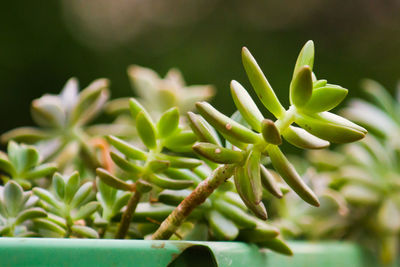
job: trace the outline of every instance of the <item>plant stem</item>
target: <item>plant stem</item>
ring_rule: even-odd
[[[234,164],[227,164],[221,166],[214,170],[210,176],[205,180],[200,183],[193,192],[180,203],[173,211],[162,223],[156,232],[153,234],[151,239],[156,240],[166,240],[170,238],[176,231],[179,227],[195,208],[204,202],[214,191],[217,187],[221,185],[224,181],[232,176],[236,165]]]
[[[115,236],[116,239],[124,239],[128,231],[131,220],[133,215],[142,195],[142,193],[137,190],[132,194],[132,195],[122,216],[122,218],[118,228],[118,230]]]

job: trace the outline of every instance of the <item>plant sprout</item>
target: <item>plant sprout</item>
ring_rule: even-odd
[[[231,91],[235,104],[243,118],[251,127],[247,127],[224,115],[207,103],[201,102],[196,105],[199,112],[205,120],[218,130],[234,147],[227,149],[219,146],[212,137],[213,133],[207,127],[200,123],[192,123],[192,127],[199,127],[193,132],[200,133],[199,138],[203,143],[196,144],[194,148],[198,153],[212,161],[224,164],[219,167],[190,194],[171,214],[161,225],[157,232],[153,235],[153,239],[168,239],[196,206],[204,202],[213,192],[219,186],[233,175],[237,191],[246,205],[250,209],[260,218],[266,219],[267,213],[262,203],[261,158],[268,155],[274,168],[290,187],[305,201],[314,206],[319,206],[319,202],[316,196],[304,182],[279,148],[282,141],[281,136],[291,143],[301,148],[316,149],[328,146],[329,142],[344,143],[356,141],[364,137],[366,133],[365,129],[335,114],[328,112],[342,101],[347,94],[347,90],[339,86],[328,84],[326,80],[317,80],[312,71],[314,60],[314,43],[310,41],[304,45],[297,59],[290,87],[290,100],[291,106],[286,110],[281,104],[254,58],[245,47],[242,51],[242,61],[250,81],[259,98],[265,107],[277,118],[275,122],[264,117],[246,90],[236,81],[231,81]],[[271,179],[265,179],[271,188],[276,188]],[[291,126],[294,122],[301,127]],[[270,176],[267,172],[266,177]]]

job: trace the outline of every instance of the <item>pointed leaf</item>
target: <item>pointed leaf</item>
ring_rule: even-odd
[[[114,176],[104,169],[98,168],[96,170],[96,173],[101,180],[108,185],[114,188],[125,191],[133,191],[134,189],[134,185],[132,184],[130,184]]]
[[[242,53],[242,60],[244,68],[251,83],[259,98],[263,104],[275,117],[280,118],[285,112],[285,110],[279,101],[274,91],[255,60],[247,48],[243,46]]]
[[[239,232],[239,231],[236,225],[231,221],[218,212],[213,210],[211,210],[207,215],[207,219],[215,237],[219,240],[232,240],[236,238]]]
[[[298,68],[300,69],[296,72],[290,85],[290,103],[298,107],[302,107],[307,104],[310,99],[313,92],[313,85],[312,80],[311,69],[308,65]]]
[[[287,159],[277,146],[269,146],[267,150],[272,163],[275,169],[281,176],[290,187],[305,201],[310,204],[314,206],[319,206],[319,202],[317,197],[311,189],[306,185],[297,172],[293,166]]]
[[[308,66],[312,69],[311,70],[313,69],[314,59],[314,53],[315,55],[314,48],[314,44],[312,40],[310,40],[306,42],[299,54],[296,62],[294,71],[293,76],[294,77],[298,71],[299,71],[302,66]]]
[[[307,112],[312,113],[316,113],[331,110],[344,100],[345,97],[347,96],[348,90],[339,86],[333,85],[327,85],[313,90],[312,95],[310,99],[301,109]]]
[[[254,130],[260,132],[261,128],[261,122],[264,118],[254,102],[251,97],[246,90],[241,84],[236,81],[231,81],[231,91],[232,97],[236,106],[244,118]]]
[[[147,158],[146,152],[145,152],[126,142],[114,136],[108,136],[108,140],[116,149],[129,158],[139,160],[146,160]]]
[[[179,121],[179,113],[178,108],[174,107],[163,113],[163,114],[157,123],[157,131],[161,138],[165,138],[169,136],[173,133],[178,129]]]
[[[305,130],[301,128],[293,126],[289,126],[282,134],[285,139],[286,140],[291,144],[297,147],[304,149],[320,149],[328,147],[330,144],[329,142],[319,138],[309,133]]]
[[[200,116],[191,112],[188,112],[188,116],[189,124],[192,130],[196,135],[199,141],[204,142],[211,143],[217,145],[221,145],[220,139],[219,138],[216,132],[212,127],[212,126],[208,124],[206,120],[205,120]]]
[[[201,102],[196,104],[196,106],[202,116],[212,125],[219,131],[224,135],[231,136],[236,139],[245,143],[256,143],[261,139],[258,135],[249,129],[236,122],[218,111],[213,107],[209,104],[205,102]]]
[[[243,161],[245,154],[243,151],[237,151],[221,147],[213,144],[207,143],[197,143],[193,146],[193,150],[200,155],[214,162],[219,163],[226,163],[224,164],[237,163]]]

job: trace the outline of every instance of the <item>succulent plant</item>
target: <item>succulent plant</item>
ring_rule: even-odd
[[[52,180],[51,188],[48,190],[38,187],[33,188],[33,193],[40,198],[42,205],[49,214],[47,219],[36,220],[36,224],[41,228],[39,232],[46,236],[59,236],[64,237],[79,236],[91,238],[99,238],[98,233],[92,228],[87,226],[85,220],[89,220],[91,215],[99,209],[100,205],[97,201],[90,201],[94,197],[90,195],[93,189],[93,183],[89,181],[81,185],[79,172],[75,172],[70,175],[62,175],[59,173],[55,173]]]
[[[19,184],[13,181],[8,181],[4,187],[0,185],[0,236],[6,236],[10,237],[15,236],[19,237],[28,236],[37,236],[38,234],[32,231],[32,220],[47,217],[46,211],[41,208],[35,206],[39,199],[33,195],[31,191],[25,192]]]
[[[135,93],[138,95],[138,101],[149,111],[152,118],[158,119],[166,110],[174,107],[178,108],[179,112],[183,114],[194,108],[194,104],[198,101],[207,100],[214,95],[215,91],[214,87],[210,85],[197,85],[187,86],[180,71],[176,69],[170,69],[166,74],[165,78],[161,78],[156,72],[148,68],[141,67],[136,65],[133,65],[128,68],[128,75]],[[110,101],[107,107],[107,111],[111,113],[118,113],[122,111],[129,111],[129,98],[121,98]]]
[[[291,255],[292,253],[290,249],[279,236],[279,229],[252,215],[235,190],[234,185],[232,181],[227,181],[224,185],[217,188],[204,203],[199,206],[193,216],[193,223],[189,231],[185,234],[190,237],[193,236],[207,236],[210,231],[214,240],[239,240],[259,244],[260,246],[267,247],[281,253]],[[186,170],[173,170],[174,176],[183,179],[192,181],[197,185],[205,179],[211,174],[211,169],[206,166],[199,166],[194,171]],[[177,206],[194,191],[189,189],[179,190],[180,191],[164,190],[158,196],[158,201],[165,204],[173,206]],[[269,245],[273,243],[280,243],[280,247]],[[204,222],[208,227],[202,227],[201,222]],[[151,214],[147,214],[147,217],[152,218]]]
[[[7,149],[7,154],[0,152],[0,169],[3,173],[1,176],[1,180],[3,180],[3,183],[10,179],[14,180],[26,189],[31,188],[32,184],[36,179],[40,178],[45,177],[52,174],[56,171],[56,164],[52,163],[48,163],[40,164],[40,156],[37,150],[32,146],[22,144],[18,144],[13,141],[9,141]]]
[[[114,136],[109,136],[108,140],[110,144],[116,148],[120,153],[111,152],[111,157],[114,162],[126,175],[120,178],[101,168],[97,169],[97,174],[102,181],[110,186],[120,190],[134,192],[128,204],[128,207],[124,213],[120,228],[117,237],[123,238],[125,235],[131,220],[130,219],[142,195],[150,191],[153,186],[162,189],[170,189],[179,190],[191,186],[194,182],[187,180],[179,180],[174,177],[169,177],[168,172],[169,168],[194,168],[202,163],[199,159],[177,156],[165,152],[165,148],[171,151],[179,152],[189,150],[196,140],[196,136],[189,130],[184,130],[179,127],[179,110],[175,107],[164,112],[158,122],[154,123],[146,109],[136,100],[132,98],[129,103],[132,117],[135,118],[137,130],[144,146],[148,149],[144,150]],[[133,181],[133,183],[126,182],[123,178]]]
[[[242,54],[243,64],[252,85],[263,105],[277,118],[275,122],[264,117],[246,90],[236,81],[231,81],[231,93],[236,106],[242,118],[229,118],[204,101],[196,104],[198,111],[206,121],[210,124],[233,146],[229,148],[222,147],[215,138],[215,134],[210,129],[197,115],[191,114],[191,125],[202,143],[198,143],[194,147],[195,151],[207,159],[217,163],[224,164],[215,170],[212,175],[196,188],[163,223],[152,238],[159,239],[168,238],[185,218],[184,214],[188,214],[195,203],[201,203],[224,181],[233,175],[237,191],[248,208],[252,210],[260,219],[266,219],[267,215],[265,208],[262,202],[262,185],[265,184],[267,188],[279,197],[279,192],[270,172],[261,166],[262,159],[267,156],[271,161],[274,168],[290,187],[305,201],[314,206],[319,206],[319,201],[311,189],[307,186],[279,148],[283,138],[293,145],[307,149],[320,149],[328,146],[329,142],[342,143],[357,141],[365,136],[366,130],[342,117],[328,112],[342,101],[347,94],[348,90],[336,85],[328,84],[326,80],[318,80],[312,71],[314,60],[314,43],[310,41],[304,45],[297,59],[290,87],[290,100],[291,106],[286,110],[281,104],[257,63],[248,50],[243,47]],[[301,127],[292,126],[293,122]],[[183,207],[190,207],[187,212]],[[236,122],[242,120],[246,123]]]
[[[78,84],[76,78],[70,78],[59,95],[53,95],[47,94],[37,99],[32,102],[31,111],[32,117],[39,127],[23,127],[15,129],[5,133],[0,137],[3,143],[13,140],[26,143],[33,144],[39,149],[40,153],[45,161],[58,163],[59,167],[62,168],[75,159],[78,154],[86,159],[88,166],[95,167],[100,166],[93,147],[90,144],[91,136],[88,134],[86,125],[92,121],[102,110],[109,97],[108,82],[106,79],[99,79],[94,81],[86,88],[79,93]]]
[[[367,128],[372,133],[381,139],[386,140],[389,144],[389,145],[400,151],[400,142],[398,137],[400,134],[400,84],[398,85],[396,95],[397,93],[397,99],[393,99],[389,92],[381,85],[377,82],[372,80],[367,79],[362,82],[363,90],[373,102],[371,103],[361,99],[353,99],[346,108],[342,110],[343,114],[348,117]]]

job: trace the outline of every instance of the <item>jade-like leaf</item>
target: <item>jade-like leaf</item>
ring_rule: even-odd
[[[274,91],[255,60],[247,48],[243,46],[242,53],[242,60],[244,68],[251,83],[259,98],[263,104],[275,117],[280,118],[285,112],[285,110],[279,101]]]
[[[302,66],[309,66],[311,70],[313,69],[314,59],[314,55],[315,53],[314,48],[314,44],[312,40],[310,40],[306,42],[299,54],[296,62],[295,67],[293,74],[293,78],[295,76],[297,72],[301,69]]]
[[[154,125],[143,112],[139,112],[139,113],[136,118],[136,127],[139,135],[144,144],[150,149],[154,149],[155,148],[157,144],[156,139],[156,133]]]
[[[263,116],[247,91],[241,84],[236,81],[232,81],[230,87],[231,85],[231,91],[232,97],[236,106],[242,115],[243,117],[252,128],[260,133],[261,127],[261,122],[264,118]]]
[[[96,173],[101,180],[106,184],[114,188],[125,191],[132,191],[135,189],[134,188],[133,184],[130,184],[118,178],[111,174],[107,171],[103,169],[99,168],[97,170],[96,168]]]
[[[201,102],[196,104],[196,106],[202,116],[212,125],[219,131],[224,135],[231,136],[236,139],[245,143],[255,143],[259,141],[260,137],[254,132],[238,123],[221,113],[209,104],[205,102]]]
[[[90,202],[81,207],[80,208],[78,211],[74,216],[74,220],[86,219],[87,218],[92,214],[99,209],[100,206],[98,202],[93,201],[91,202]]]
[[[130,111],[132,118],[136,119],[137,115],[141,112],[146,116],[149,121],[153,123],[151,117],[147,111],[139,102],[139,101],[133,98],[130,98],[129,101],[129,105]]]
[[[245,228],[240,230],[239,239],[244,240],[244,241],[253,243],[258,242],[262,242],[277,237],[279,234],[279,229],[262,221],[257,220],[257,226],[252,228]]]
[[[312,113],[316,113],[331,110],[344,100],[348,92],[348,90],[339,86],[333,85],[328,85],[314,89],[312,95],[310,99],[301,109],[307,112]]]
[[[108,140],[110,143],[112,145],[123,154],[129,158],[139,160],[147,160],[147,153],[138,148],[114,136],[108,136]]]
[[[143,168],[131,162],[117,154],[113,152],[110,152],[110,156],[113,161],[118,167],[127,172],[131,174],[137,175],[143,171]]]
[[[170,165],[170,162],[167,160],[163,160],[158,159],[150,161],[148,166],[150,170],[154,173],[162,172],[166,170]]]
[[[280,238],[277,237],[275,238],[261,242],[258,243],[259,246],[268,248],[276,252],[286,255],[290,256],[293,255],[293,252],[287,244]]]
[[[150,174],[148,177],[149,181],[154,184],[160,187],[161,188],[178,190],[183,189],[190,187],[193,183],[192,181],[184,180],[178,180],[172,179],[158,175],[154,174]]]
[[[254,201],[250,201],[248,197],[249,194],[252,194],[251,188],[250,181],[246,175],[245,172],[246,172],[244,168],[239,166],[235,169],[234,179],[235,185],[238,193],[245,204],[255,215],[261,219],[266,220],[267,218],[267,213],[264,206],[262,202],[255,204]]]
[[[261,124],[261,129],[262,135],[265,141],[271,144],[276,145],[280,145],[282,142],[281,136],[279,131],[276,126],[274,122],[268,119],[264,119]]]
[[[66,203],[70,203],[70,202],[75,195],[79,189],[80,185],[80,176],[78,172],[76,171],[75,171],[68,177],[65,186],[65,201]]]
[[[266,168],[262,165],[260,165],[260,174],[261,180],[263,187],[267,190],[273,195],[278,198],[282,198],[283,196],[278,184],[275,179],[274,174],[270,173],[272,172]]]
[[[236,222],[234,223],[240,227],[251,228],[257,227],[256,226],[256,218],[251,216],[240,208],[232,204],[226,202],[222,200],[217,200],[213,202],[213,206],[222,214],[234,222]]]
[[[21,186],[17,183],[11,180],[4,186],[3,193],[3,200],[6,208],[9,215],[15,217],[19,212],[22,208],[24,196],[23,198],[23,190]]]
[[[241,151],[237,151],[221,147],[213,144],[207,143],[197,143],[193,146],[193,150],[200,155],[212,161],[212,162],[229,164],[230,163],[237,163],[243,161],[245,152]]]
[[[282,134],[285,139],[286,140],[291,144],[297,147],[304,149],[320,149],[328,147],[331,144],[327,141],[319,138],[309,133],[305,130],[301,128],[293,126],[289,126]]]
[[[292,81],[290,85],[290,103],[300,108],[307,104],[310,99],[313,92],[313,88],[312,77],[311,72],[312,72],[310,67],[306,65],[307,66],[301,66],[297,72],[295,73]]]
[[[287,159],[281,151],[277,146],[269,146],[267,150],[271,160],[272,164],[275,169],[281,176],[290,187],[305,201],[310,204],[314,206],[318,206],[320,205],[317,197],[311,189],[306,185],[297,172],[293,166]]]
[[[56,164],[52,163],[46,163],[35,167],[27,172],[25,176],[26,179],[33,179],[47,176],[53,174],[57,169]]]
[[[313,82],[313,87],[314,89],[325,86],[327,84],[327,80],[321,79],[323,80],[318,80]]]
[[[333,143],[344,143],[353,142],[359,140],[363,138],[367,132],[365,129],[355,124],[344,118],[329,112],[323,112],[321,113],[312,115],[298,114],[295,119],[295,122],[308,132],[320,138]]]
[[[250,190],[246,193],[248,193],[247,198],[252,202],[255,204],[259,204],[261,202],[262,198],[262,187],[260,173],[260,153],[255,150],[251,150],[253,151],[250,151],[247,157],[246,161],[244,165],[245,171],[245,175],[249,179],[250,185]]]
[[[192,131],[188,130],[184,130],[169,137],[165,139],[164,144],[167,148],[171,149],[171,150],[179,152],[179,149],[183,147],[189,147],[193,145],[197,140],[196,136]]]
[[[92,190],[93,188],[93,183],[91,182],[87,182],[81,186],[75,194],[70,203],[71,208],[74,208],[78,206],[85,200]]]
[[[177,130],[179,123],[179,113],[178,108],[174,107],[163,113],[163,114],[157,123],[157,127],[158,133],[159,134],[161,138],[165,138],[169,136],[176,130]]]
[[[217,145],[221,145],[220,139],[219,138],[216,132],[212,127],[211,125],[210,125],[200,116],[191,112],[188,112],[188,116],[189,124],[192,130],[196,135],[197,137],[200,142],[204,142],[211,143]]]
[[[60,209],[61,207],[61,203],[57,200],[55,198],[50,192],[44,189],[37,187],[36,187],[32,189],[33,193],[43,201],[47,203],[56,208]]]
[[[56,96],[50,95],[45,95],[38,99],[35,99],[32,103],[31,112],[33,120],[39,125],[43,127],[48,127],[61,128],[65,125],[66,121],[65,112],[62,104],[60,99]]]
[[[17,172],[22,173],[20,172],[25,172],[27,171],[38,164],[39,160],[39,155],[37,150],[32,146],[28,146],[23,144],[19,145],[13,141],[10,141],[7,148],[8,154],[9,159],[14,166]]]
[[[31,209],[27,209],[20,213],[16,219],[15,224],[17,225],[22,223],[28,220],[39,218],[47,217],[47,215],[46,211],[41,208],[29,208]]]
[[[196,167],[202,164],[202,161],[198,159],[185,157],[175,156],[163,154],[159,154],[161,155],[158,155],[158,159],[165,160],[169,161],[170,165],[170,167],[175,168],[184,168],[191,169]]]
[[[66,232],[64,228],[55,223],[51,221],[46,218],[38,218],[34,220],[34,222],[35,226],[40,229],[43,229],[56,233],[61,236],[65,236]]]
[[[239,230],[235,224],[230,220],[218,212],[214,210],[211,210],[207,215],[208,220],[213,233],[217,239],[222,240],[232,240],[236,238],[239,232]]]
[[[52,186],[55,193],[59,200],[62,201],[64,200],[65,192],[65,183],[63,178],[60,173],[56,173],[53,175],[52,182]]]
[[[98,233],[93,229],[89,227],[85,226],[78,225],[74,225],[71,227],[71,231],[72,229],[73,233],[75,233],[84,237],[98,239],[99,237]]]

